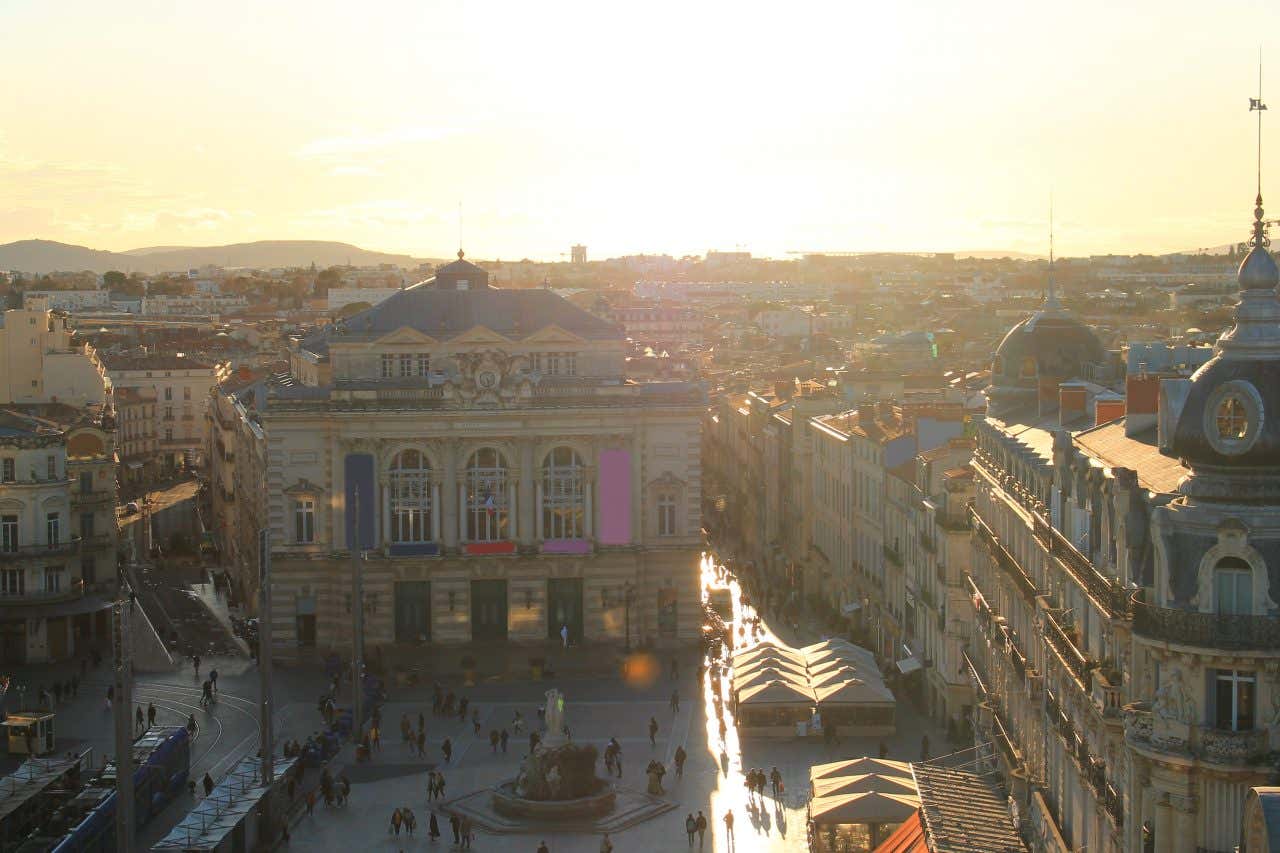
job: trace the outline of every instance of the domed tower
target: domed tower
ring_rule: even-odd
[[[1161,453],[1178,458],[1188,470],[1177,489],[1181,496],[1157,513],[1156,604],[1234,616],[1275,614],[1280,600],[1280,306],[1276,292],[1280,271],[1269,250],[1260,192],[1256,200],[1251,248],[1238,269],[1239,298],[1233,327],[1219,338],[1214,356],[1188,379],[1164,380],[1161,384],[1159,438]]]
[[[1039,310],[1013,327],[999,344],[992,362],[991,383],[985,391],[988,399],[988,413],[994,417],[1003,417],[1020,408],[1037,405],[1041,397],[1056,406],[1060,382],[1084,377],[1086,365],[1105,361],[1105,351],[1091,328],[1074,317],[1056,299],[1053,272],[1053,255],[1051,247],[1046,300]]]

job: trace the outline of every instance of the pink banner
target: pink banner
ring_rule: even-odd
[[[553,539],[543,541],[541,549],[543,553],[586,554],[591,552],[590,542],[584,539]]]
[[[631,543],[631,513],[632,509],[631,458],[630,450],[602,450],[599,459],[599,485],[601,529],[599,539],[602,544],[623,545]]]

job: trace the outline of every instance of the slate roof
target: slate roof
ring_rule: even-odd
[[[1179,459],[1166,456],[1160,452],[1157,442],[1157,428],[1154,424],[1148,429],[1132,437],[1125,434],[1125,418],[1076,434],[1075,441],[1080,450],[1112,467],[1123,467],[1135,470],[1141,486],[1155,493],[1173,493],[1187,472]]]
[[[911,765],[920,798],[920,813],[931,853],[1025,853],[1026,849],[1013,827],[1004,794],[983,776],[951,768],[919,763]]]
[[[318,354],[327,353],[329,341],[345,338],[354,341],[373,340],[403,327],[409,327],[433,338],[446,340],[481,325],[507,337],[522,339],[552,324],[587,340],[623,340],[624,334],[620,327],[585,310],[551,291],[540,289],[504,289],[485,286],[462,290],[436,286],[436,279],[432,278],[398,292],[376,305],[351,317],[339,326],[331,326],[303,340],[303,348]]]

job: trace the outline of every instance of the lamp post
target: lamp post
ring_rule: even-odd
[[[632,598],[634,590],[634,586],[629,580],[624,586],[624,652],[630,655],[631,649],[630,617]]]

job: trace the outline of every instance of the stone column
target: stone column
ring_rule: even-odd
[[[587,467],[584,471],[584,518],[583,537],[589,541],[593,540],[595,527],[594,522],[593,487],[594,467]]]
[[[456,547],[459,542],[459,519],[462,515],[461,486],[459,479],[458,462],[457,458],[458,446],[456,441],[447,441],[441,443],[441,452],[444,464],[444,472],[443,477],[437,489],[437,493],[443,500],[439,507],[440,523],[444,533],[444,547]]]
[[[1161,843],[1162,848],[1178,853],[1194,853],[1197,849],[1197,827],[1196,823],[1197,801],[1196,796],[1180,796],[1170,795],[1170,803],[1173,820],[1173,836],[1168,843]]]
[[[456,489],[457,500],[456,527],[456,543],[460,544],[466,541],[467,529],[467,517],[468,509],[466,505],[466,486],[462,483],[458,483]]]
[[[380,509],[382,520],[380,527],[382,532],[382,544],[384,547],[390,544],[392,540],[392,522],[391,489],[389,484],[385,482],[381,484],[381,491],[382,497]]]
[[[542,539],[545,535],[545,531],[542,528],[542,518],[543,514],[542,509],[544,502],[544,486],[542,478],[538,477],[534,485],[534,504],[532,513],[534,517],[532,524],[526,530],[536,530],[536,534],[532,538]]]
[[[524,545],[532,545],[540,536],[536,520],[541,506],[540,499],[535,504],[534,495],[535,484],[541,485],[541,472],[540,461],[534,458],[534,443],[531,439],[518,445],[519,463],[519,470],[516,484],[517,506],[519,510],[519,544]]]
[[[507,498],[508,502],[509,538],[523,544],[525,539],[520,535],[525,525],[520,524],[520,516],[526,502],[518,499],[519,488],[516,481],[509,481],[507,485],[508,494]],[[518,478],[519,472],[515,472]]]
[[[1160,850],[1174,850],[1176,842],[1174,831],[1173,810],[1167,801],[1167,795],[1160,796],[1158,795],[1154,810],[1155,849]]]
[[[441,500],[441,490],[440,483],[433,479],[430,484],[431,496],[431,540],[438,544],[441,542],[441,515],[442,511]]]

